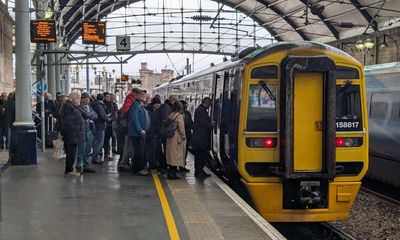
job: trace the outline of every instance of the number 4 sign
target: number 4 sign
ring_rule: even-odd
[[[116,39],[117,51],[130,51],[130,37],[128,36],[117,36]]]

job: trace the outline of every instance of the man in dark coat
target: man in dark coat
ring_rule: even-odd
[[[78,106],[79,106],[80,102],[80,94],[74,92],[69,95],[69,98],[62,108],[60,115],[61,123],[61,135],[63,139],[66,156],[65,176],[68,177],[79,176],[80,174],[73,171],[73,166],[75,161],[77,150],[78,145],[84,142],[86,138],[85,133],[85,123]]]
[[[94,131],[95,131],[94,122],[98,118],[96,112],[91,108],[89,104],[90,102],[90,98],[89,94],[84,92],[81,96],[81,103],[79,109],[85,122],[86,141],[78,145],[78,154],[77,159],[76,168],[78,172],[89,173],[93,173],[96,171],[90,168],[89,160],[92,148]]]
[[[158,128],[158,132],[164,120],[166,120],[171,112],[172,112],[172,106],[175,102],[179,100],[177,95],[170,95],[168,100],[166,100],[164,104],[162,104],[158,110],[157,119],[157,124]],[[166,139],[161,139],[160,137],[159,141],[160,139],[161,146],[158,147],[162,149],[162,154],[158,154],[158,161],[160,164],[158,168],[158,171],[162,173],[166,172],[167,168],[166,157],[165,158],[166,143]]]
[[[7,111],[7,93],[3,92],[1,95],[0,102],[0,149],[8,148],[8,130]],[[5,138],[5,142],[4,140]]]
[[[102,151],[101,152],[104,142],[105,132],[106,126],[106,122],[111,120],[111,115],[107,115],[105,111],[105,105],[103,101],[104,97],[104,95],[100,93],[97,95],[97,99],[91,106],[92,108],[96,113],[98,117],[95,121],[95,128],[93,145],[92,162],[92,163],[97,164],[102,164],[103,160],[101,159]]]
[[[150,119],[150,127],[146,135],[145,155],[147,160],[147,161],[152,169],[157,168],[160,163],[156,161],[156,158],[157,154],[162,154],[162,152],[157,152],[158,136],[159,135],[158,130],[159,129],[157,125],[158,110],[161,105],[161,102],[159,98],[153,98],[150,104],[147,105],[146,108],[148,112]]]
[[[209,117],[208,110],[211,105],[211,100],[209,97],[205,97],[202,101],[201,105],[196,109],[194,116],[193,136],[191,144],[194,151],[195,157],[195,178],[201,178],[208,177],[211,175],[204,171],[205,162],[211,148],[211,132],[213,127],[211,123],[211,118]]]
[[[111,94],[105,91],[104,95],[104,99],[105,113],[110,116],[110,117],[109,121],[106,121],[105,133],[103,146],[104,150],[104,160],[113,160],[113,159],[110,155],[110,149],[111,151],[110,142],[111,138],[112,140],[113,133],[112,124],[112,120],[115,120],[117,117],[117,113],[118,109],[115,106],[111,100]]]

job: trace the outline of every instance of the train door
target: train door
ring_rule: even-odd
[[[224,74],[223,72],[219,72],[214,75],[214,82],[213,97],[214,97],[212,105],[212,122],[214,122],[214,125],[212,133],[212,149],[218,160],[219,161],[221,160],[220,149],[220,129],[221,107],[223,88],[224,78]]]
[[[295,134],[294,139],[294,172],[310,171],[319,172],[322,170],[322,130],[323,108],[323,77],[322,73],[313,73],[307,72],[305,73],[299,72],[294,73],[294,130]]]

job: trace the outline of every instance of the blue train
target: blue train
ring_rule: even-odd
[[[367,176],[374,179],[388,183],[395,186],[400,187],[400,62],[390,63],[370,66],[365,68],[366,78],[367,96],[369,117],[370,157],[369,170]]]

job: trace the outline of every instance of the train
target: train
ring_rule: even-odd
[[[359,62],[347,53],[325,44],[314,42],[279,42],[263,47],[244,49],[230,60],[214,65],[202,71],[174,79],[167,83],[155,87],[152,94],[161,96],[164,100],[173,94],[188,102],[188,109],[193,113],[204,97],[210,97],[213,103],[209,114],[214,124],[209,164],[212,169],[219,169],[231,176],[236,172],[248,192],[254,207],[269,222],[317,222],[343,220],[347,218],[368,168],[368,122],[365,77],[363,67]]]
[[[400,187],[400,62],[395,62],[368,66],[365,68],[367,93],[368,112],[370,127],[369,126],[370,148],[370,162],[367,177],[392,185],[396,187]]]

